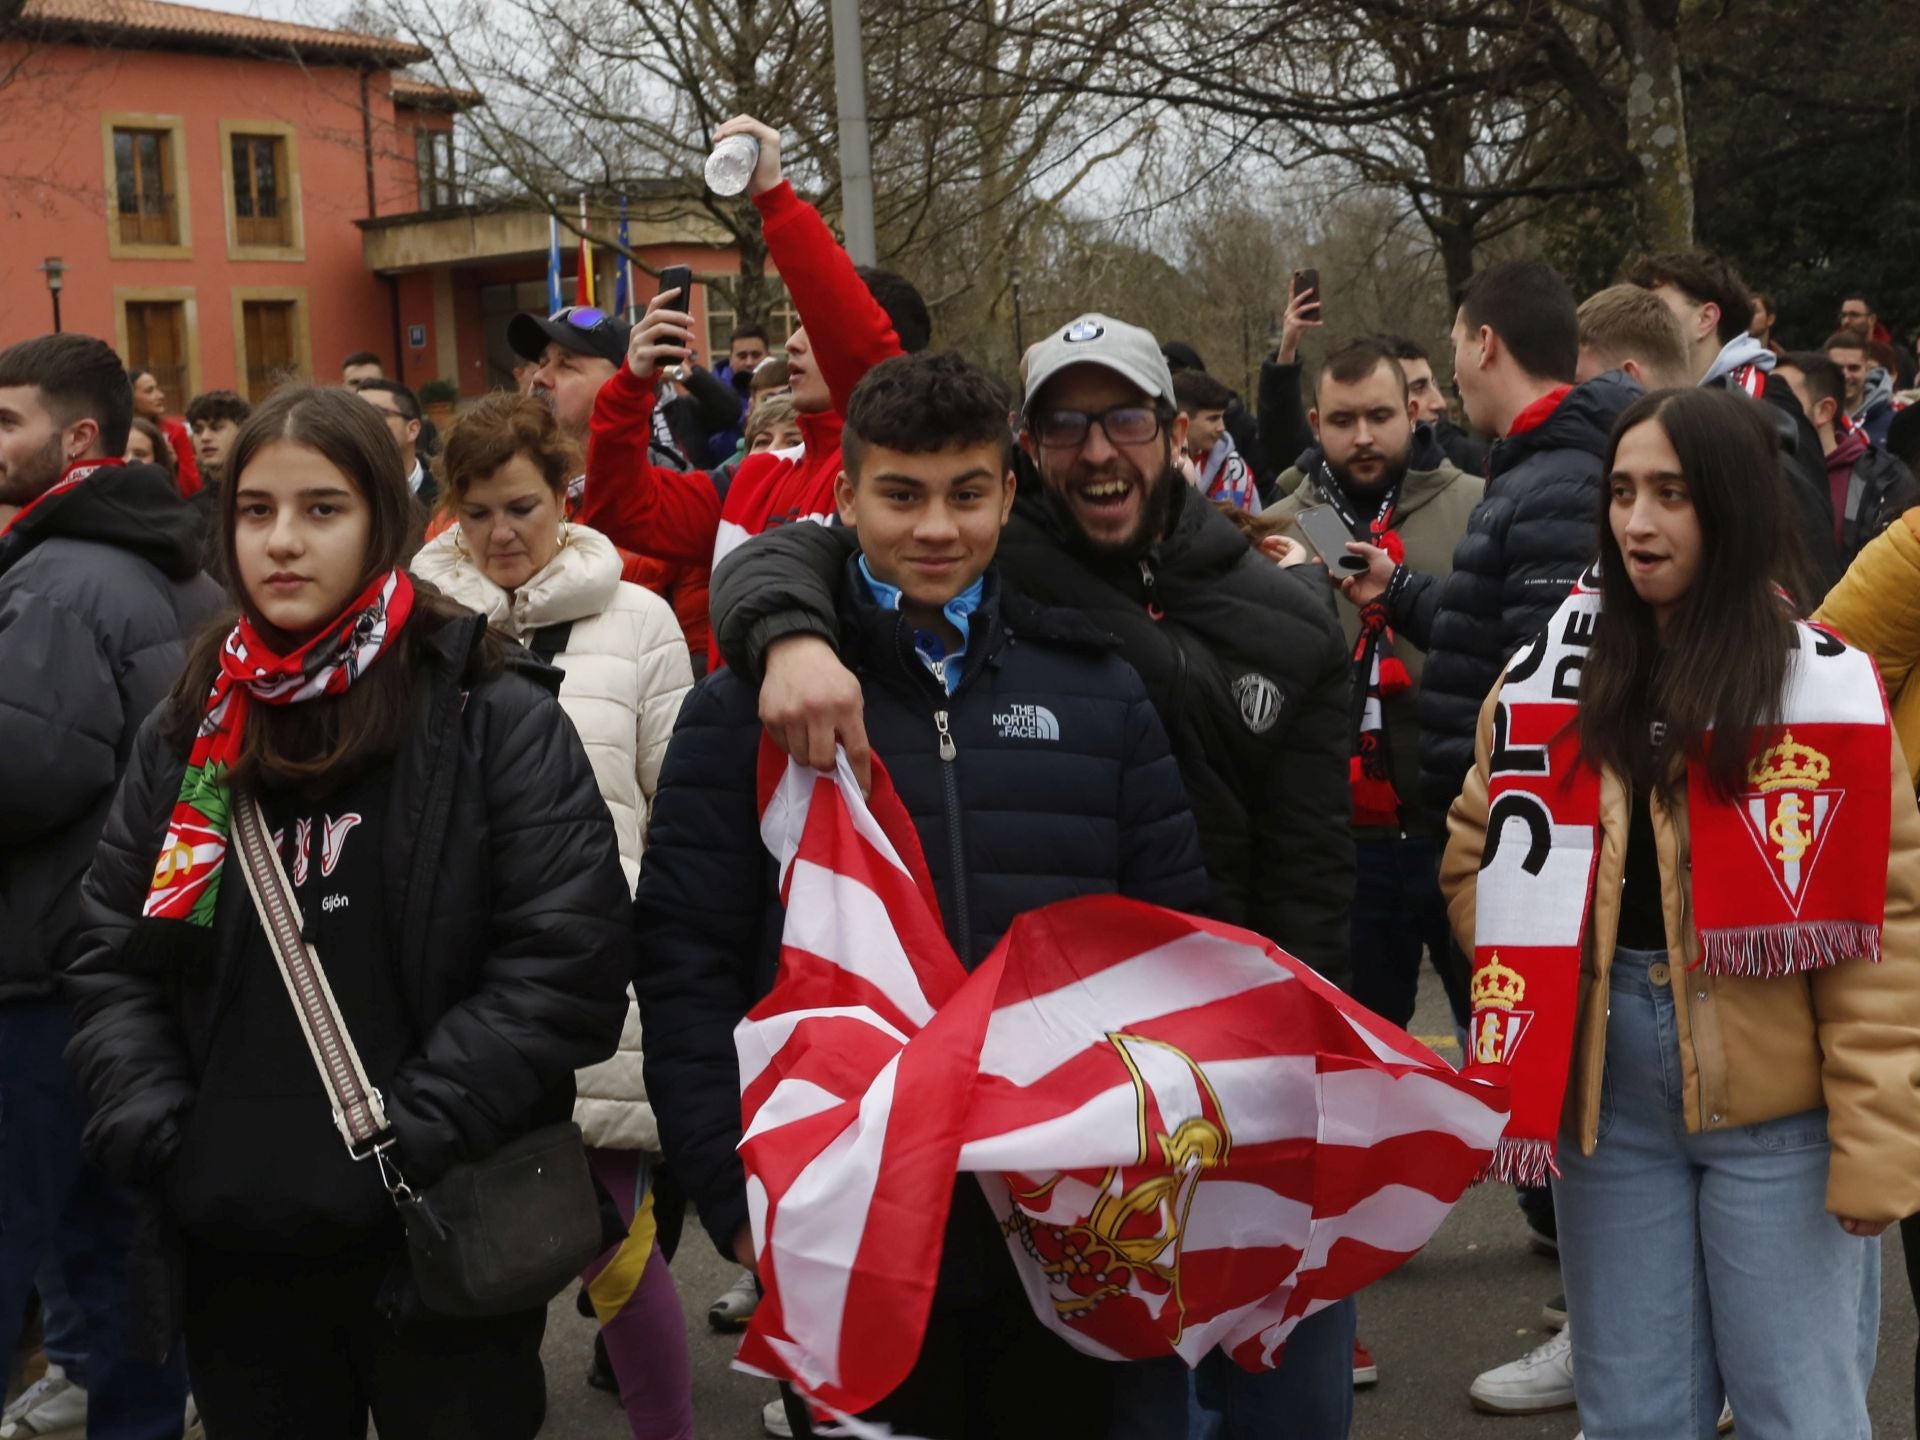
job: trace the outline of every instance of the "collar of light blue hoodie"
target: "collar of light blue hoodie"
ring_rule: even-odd
[[[958,646],[949,655],[940,636],[916,629],[914,635],[916,653],[949,695],[955,692],[963,673],[964,659],[970,637],[970,619],[980,605],[984,591],[984,574],[943,607],[943,615],[960,634]],[[875,601],[882,609],[898,612],[902,609],[903,593],[899,588],[877,579],[871,571],[863,554],[859,561],[859,570]]]
[[[1699,383],[1705,387],[1744,365],[1753,364],[1766,373],[1771,373],[1775,366],[1777,357],[1764,343],[1752,336],[1744,333],[1725,344]]]

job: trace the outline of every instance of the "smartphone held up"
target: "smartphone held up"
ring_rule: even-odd
[[[1320,292],[1320,277],[1316,267],[1309,267],[1293,271],[1291,295],[1294,299],[1311,294],[1312,304],[1301,307],[1300,316],[1303,320],[1324,321]]]

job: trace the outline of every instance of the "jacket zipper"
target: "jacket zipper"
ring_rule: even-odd
[[[1177,714],[1185,689],[1187,662],[1184,648],[1175,637],[1170,642],[1174,658],[1174,673],[1171,691],[1168,697],[1168,708],[1164,719],[1170,732],[1173,725],[1172,716]],[[1149,561],[1144,557],[1137,561],[1144,589],[1144,606],[1150,619],[1157,622],[1164,619],[1164,611],[1154,600],[1155,577]]]
[[[933,716],[938,735],[950,857],[950,872],[953,876],[954,922],[957,941],[955,948],[964,966],[970,960],[972,949],[972,933],[956,767],[957,749],[950,730],[949,713],[946,708],[937,708]]]
[[[1138,562],[1144,590],[1144,604],[1149,617],[1157,622],[1164,618],[1164,611],[1156,602],[1154,596],[1155,576],[1148,560],[1142,557]]]
[[[945,659],[922,662],[903,616],[896,624],[894,654],[911,681],[917,676],[920,684],[931,682],[935,693],[932,715],[937,734],[952,887],[954,948],[964,967],[972,952],[972,931],[960,801],[956,769],[957,749],[951,730]],[[979,668],[985,664],[992,645],[985,634],[974,672],[964,675],[959,688],[965,688]]]

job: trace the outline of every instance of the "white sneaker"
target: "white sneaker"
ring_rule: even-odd
[[[1575,1405],[1570,1329],[1564,1329],[1518,1360],[1483,1373],[1470,1385],[1469,1398],[1475,1409],[1498,1414],[1533,1415],[1571,1408]]]
[[[88,1396],[83,1388],[67,1379],[61,1366],[50,1364],[45,1375],[26,1390],[0,1416],[0,1440],[85,1440]]]
[[[755,1277],[749,1272],[743,1271],[731,1287],[712,1303],[707,1314],[711,1329],[722,1332],[737,1331],[745,1328],[755,1311],[759,1301],[759,1292]]]
[[[793,1431],[786,1415],[783,1401],[777,1398],[766,1403],[762,1411],[762,1426],[766,1435],[777,1440],[791,1440]]]

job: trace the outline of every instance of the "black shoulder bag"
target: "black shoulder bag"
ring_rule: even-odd
[[[254,794],[235,796],[234,831],[246,880],[332,1107],[334,1122],[355,1161],[373,1159],[404,1223],[414,1281],[427,1308],[444,1316],[497,1316],[544,1306],[603,1248],[602,1224],[580,1129],[571,1122],[540,1128],[511,1141],[483,1160],[457,1165],[423,1192],[409,1187],[391,1151],[394,1141],[380,1093],[369,1082],[314,949],[303,937],[303,920]]]

